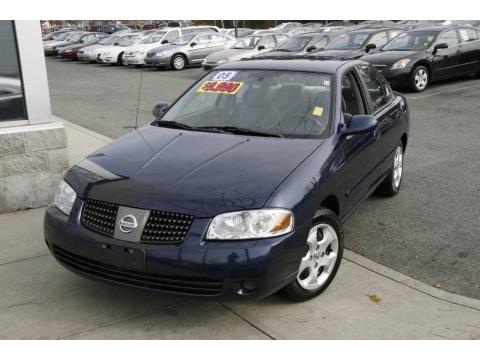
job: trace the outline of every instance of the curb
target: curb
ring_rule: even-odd
[[[448,292],[445,290],[433,287],[427,284],[391,269],[366,258],[350,250],[345,249],[344,254],[345,259],[379,275],[417,291],[425,294],[436,299],[454,304],[475,310],[480,311],[480,300],[463,296]]]

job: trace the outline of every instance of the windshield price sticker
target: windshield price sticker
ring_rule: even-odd
[[[210,80],[202,84],[197,90],[197,92],[201,93],[224,94],[228,94],[232,95],[237,93],[239,89],[243,86],[243,82],[219,81]]]
[[[221,71],[216,74],[215,75],[211,80],[230,81],[238,74],[238,71]]]

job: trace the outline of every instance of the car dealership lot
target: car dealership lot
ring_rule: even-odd
[[[346,247],[380,263],[430,284],[464,295],[480,298],[480,251],[476,245],[479,237],[476,233],[477,221],[480,215],[476,194],[480,186],[478,157],[480,153],[476,145],[480,129],[477,113],[480,82],[470,78],[434,84],[426,92],[419,94],[407,94],[411,111],[411,124],[410,139],[407,148],[405,174],[402,191],[399,196],[389,199],[373,196],[346,223]],[[142,82],[138,115],[138,125],[146,124],[152,119],[151,108],[156,101],[162,100],[170,103],[204,72],[196,67],[182,71],[144,69],[66,62],[47,58],[47,66],[54,114],[109,137],[116,138],[132,130],[136,117],[140,78]]]

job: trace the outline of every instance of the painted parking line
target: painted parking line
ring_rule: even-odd
[[[469,86],[450,88],[439,91],[429,92],[428,93],[416,96],[409,96],[407,95],[406,97],[408,100],[413,99],[413,100],[418,99],[420,99],[428,97],[445,93],[450,93],[456,91],[470,89],[474,88],[480,85],[480,83],[475,83],[477,84],[472,84]]]

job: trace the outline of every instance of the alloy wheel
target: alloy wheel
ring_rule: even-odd
[[[418,90],[424,90],[426,87],[428,83],[428,74],[426,70],[422,68],[420,68],[415,74],[414,81],[415,79],[415,85]]]
[[[300,286],[307,290],[315,290],[319,288],[328,280],[332,273],[338,256],[339,244],[337,235],[333,227],[324,223],[314,225],[310,231],[307,240],[308,252],[302,259],[298,273],[297,280]]]
[[[174,58],[173,62],[174,68],[178,70],[183,69],[183,68],[185,65],[185,61],[183,57],[182,56],[178,56]]]
[[[393,175],[392,180],[394,189],[398,189],[399,188],[402,176],[403,170],[403,151],[401,146],[398,146],[395,152],[393,168]]]

